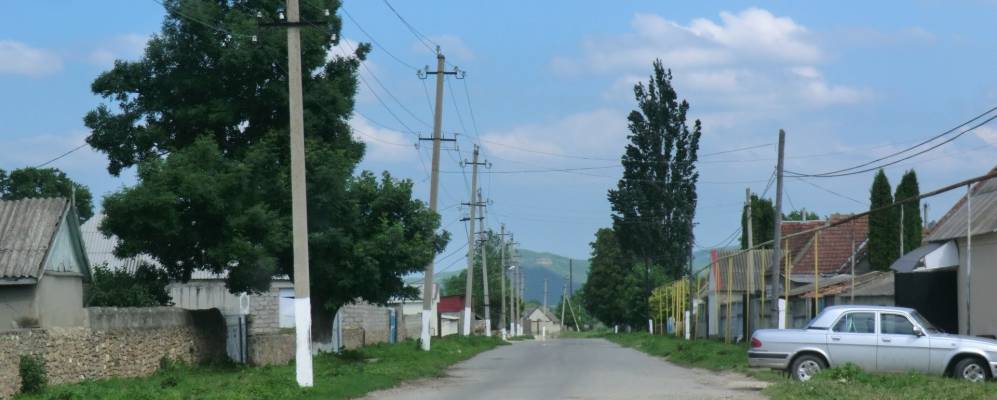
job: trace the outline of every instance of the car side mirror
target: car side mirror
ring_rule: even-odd
[[[913,330],[914,335],[920,337],[926,336],[923,330],[919,327],[914,327]]]

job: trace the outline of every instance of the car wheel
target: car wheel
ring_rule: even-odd
[[[792,364],[790,369],[790,373],[793,379],[802,382],[807,382],[823,369],[826,368],[824,360],[817,356],[808,354],[797,357]]]
[[[971,382],[981,382],[987,380],[989,376],[987,369],[986,364],[975,358],[965,358],[957,363],[954,369],[954,376]]]

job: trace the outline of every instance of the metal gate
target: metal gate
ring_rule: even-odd
[[[226,341],[226,352],[229,358],[235,362],[240,363],[247,363],[247,336],[246,317],[243,315],[226,315],[225,318],[227,330]]]

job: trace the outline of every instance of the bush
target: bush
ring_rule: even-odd
[[[43,391],[47,385],[47,375],[44,362],[40,356],[24,355],[20,356],[19,373],[21,380],[21,393],[39,393]]]
[[[91,307],[135,307],[168,306],[173,304],[166,288],[170,281],[166,271],[147,264],[140,265],[133,274],[123,270],[113,270],[104,265],[93,266],[93,282],[89,289],[87,305]]]

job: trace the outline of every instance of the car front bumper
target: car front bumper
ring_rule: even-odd
[[[748,363],[750,367],[768,368],[779,369],[784,369],[788,368],[789,358],[789,353],[782,353],[758,351],[748,351]]]

